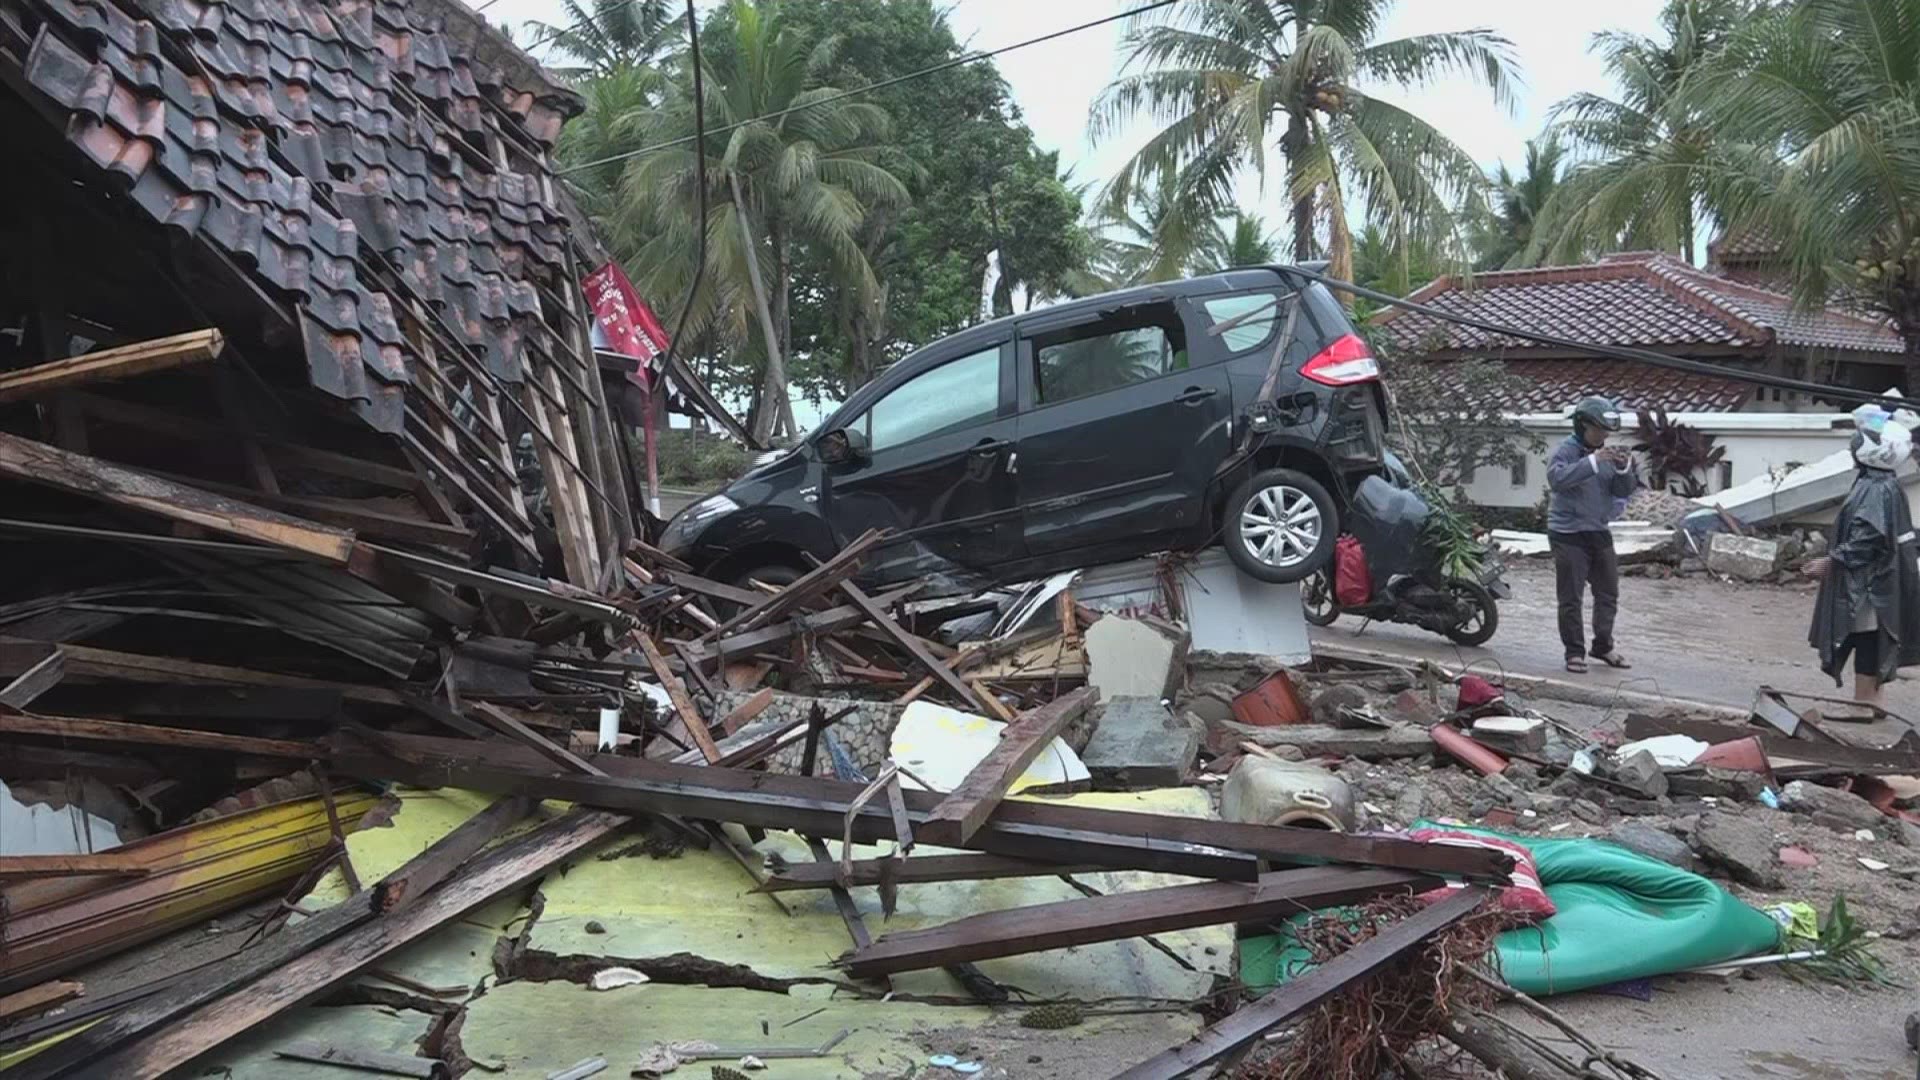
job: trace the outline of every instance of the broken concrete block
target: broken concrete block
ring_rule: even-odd
[[[1600,824],[1604,822],[1606,817],[1606,810],[1598,804],[1590,800],[1582,798],[1575,798],[1570,805],[1570,812],[1574,817],[1592,824]]]
[[[1651,752],[1640,750],[1626,757],[1614,761],[1611,768],[1611,779],[1632,789],[1646,799],[1658,799],[1668,794],[1669,779]]]
[[[1638,822],[1621,822],[1608,832],[1607,839],[1629,850],[1691,872],[1697,872],[1698,864],[1692,851],[1686,842],[1666,831]]]
[[[1081,757],[1096,789],[1113,791],[1184,784],[1195,763],[1203,733],[1183,719],[1170,715],[1157,697],[1133,696],[1107,700]]]
[[[1280,761],[1249,755],[1235,767],[1222,791],[1222,818],[1228,821],[1268,825],[1306,825],[1349,831],[1355,826],[1354,797],[1346,780],[1313,764]]]
[[[1336,727],[1358,728],[1373,726],[1359,720],[1347,716],[1348,710],[1365,710],[1370,703],[1365,691],[1351,685],[1337,685],[1323,691],[1313,698],[1311,709],[1312,718],[1315,723]]]
[[[1471,733],[1476,741],[1502,753],[1536,753],[1544,749],[1546,744],[1546,726],[1543,720],[1528,717],[1488,716],[1473,721]]]
[[[1782,886],[1783,880],[1775,863],[1776,852],[1771,828],[1753,819],[1716,811],[1703,815],[1690,840],[1695,853],[1708,864],[1721,870],[1734,880],[1759,888],[1776,889]]]
[[[1818,823],[1841,832],[1850,832],[1862,828],[1877,830],[1885,828],[1889,819],[1866,800],[1852,793],[1806,781],[1792,781],[1782,791],[1781,803],[1787,809],[1810,815]]]
[[[1188,642],[1187,636],[1161,624],[1109,615],[1090,626],[1084,635],[1088,666],[1087,684],[1099,690],[1100,700],[1110,701],[1120,697],[1148,697],[1157,701],[1171,697],[1182,681]]]
[[[1715,533],[1710,539],[1705,563],[1709,570],[1743,580],[1756,581],[1771,577],[1777,568],[1779,557],[1778,542],[1752,537],[1737,536],[1729,533]]]

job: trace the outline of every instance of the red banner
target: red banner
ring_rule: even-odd
[[[645,390],[650,386],[649,369],[654,360],[667,349],[668,336],[654,314],[641,298],[619,264],[611,262],[585,276],[582,284],[587,300],[604,335],[609,350],[634,359],[637,367],[628,377]]]

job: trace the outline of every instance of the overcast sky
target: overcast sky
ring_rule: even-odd
[[[1598,61],[1586,49],[1595,31],[1617,28],[1652,35],[1662,0],[1613,0],[1604,4],[1565,4],[1523,0],[1404,0],[1390,17],[1383,36],[1390,37],[1489,26],[1514,42],[1524,82],[1513,110],[1497,108],[1487,92],[1466,79],[1450,79],[1409,93],[1377,88],[1375,93],[1411,108],[1446,133],[1489,168],[1502,161],[1516,167],[1522,162],[1525,141],[1539,133],[1553,104],[1576,91],[1613,92]],[[1014,52],[995,60],[1043,149],[1060,149],[1063,165],[1071,165],[1079,179],[1105,180],[1151,132],[1144,123],[1095,146],[1088,141],[1086,121],[1090,104],[1118,72],[1124,23],[1118,22]],[[1137,6],[1136,0],[952,0],[948,17],[962,43],[977,49],[991,49]],[[486,10],[487,18],[516,25],[528,19],[559,25],[565,21],[559,0],[496,0]],[[1251,178],[1242,187],[1243,201],[1261,204],[1247,207],[1278,222],[1277,182],[1262,193]],[[698,0],[704,10],[715,0]]]

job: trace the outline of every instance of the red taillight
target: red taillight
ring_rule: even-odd
[[[1349,333],[1335,340],[1306,362],[1300,372],[1307,378],[1329,386],[1344,386],[1378,379],[1380,374],[1378,365],[1366,343],[1357,335]]]

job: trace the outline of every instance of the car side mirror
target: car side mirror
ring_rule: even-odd
[[[868,460],[870,456],[869,445],[864,433],[854,428],[842,428],[826,433],[816,443],[820,459],[828,465],[848,464]]]

